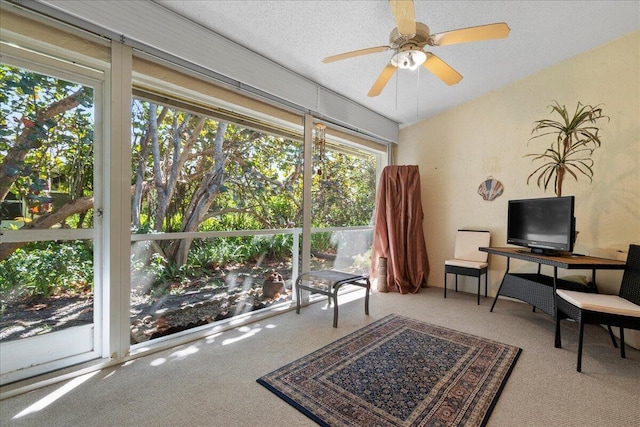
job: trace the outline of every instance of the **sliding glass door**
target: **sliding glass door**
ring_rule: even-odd
[[[102,93],[103,73],[2,44],[3,57],[0,65],[2,126],[0,139],[0,354],[3,384],[13,372],[28,369],[34,374],[97,357],[100,339],[100,283],[98,277],[100,210],[94,208],[101,194],[96,176],[100,175],[99,129],[96,125]]]

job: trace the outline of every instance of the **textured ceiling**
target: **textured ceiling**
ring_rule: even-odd
[[[309,79],[397,122],[403,126],[431,116],[523,78],[558,62],[594,48],[640,28],[640,1],[415,1],[416,20],[427,24],[433,33],[497,22],[506,22],[512,30],[506,39],[428,48],[465,77],[456,86],[447,86],[425,69],[417,71],[398,70],[379,97],[370,98],[366,94],[392,55],[392,50],[325,64],[321,60],[328,56],[353,50],[389,44],[389,33],[396,26],[387,1],[224,1],[154,0],[160,4],[269,59]]]

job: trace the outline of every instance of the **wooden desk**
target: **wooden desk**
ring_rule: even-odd
[[[557,314],[556,299],[556,289],[564,289],[588,292],[598,292],[596,284],[596,270],[623,270],[626,263],[622,261],[586,256],[564,255],[554,256],[535,254],[526,249],[521,248],[505,247],[494,248],[490,247],[482,247],[478,250],[495,255],[507,257],[507,269],[490,310],[493,310],[500,295],[517,299],[529,303],[555,318]],[[557,273],[558,267],[569,270],[588,269],[592,271],[592,287],[587,286],[574,282],[559,279]],[[531,274],[513,273],[509,271],[511,258],[532,262],[538,264],[538,272]],[[553,267],[553,277],[541,274],[541,265],[548,265]],[[560,343],[556,340],[555,346],[559,347]]]

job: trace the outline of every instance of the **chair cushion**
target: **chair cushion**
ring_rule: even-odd
[[[445,261],[445,265],[477,269],[481,269],[487,267],[489,263],[485,262],[479,262],[457,259],[451,259]]]
[[[557,295],[573,305],[583,310],[635,317],[640,317],[640,305],[636,305],[629,301],[616,295],[597,294],[565,290],[558,289]]]

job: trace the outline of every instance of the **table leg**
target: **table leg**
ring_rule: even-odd
[[[499,288],[497,292],[489,312],[493,312],[493,310],[500,294],[500,292],[504,283],[504,280],[506,276],[509,272],[510,266],[510,259],[511,258],[507,257],[507,262],[506,271],[504,275]]]
[[[337,300],[338,288],[336,287],[333,293],[334,305],[334,312],[333,327],[336,328],[337,328],[338,316],[338,304]]]
[[[555,316],[556,322],[556,331],[554,347],[557,348],[561,348],[561,343],[559,327],[559,313],[556,301],[557,297],[557,268],[558,267],[554,266],[553,287],[553,311]]]
[[[298,286],[299,284],[299,280],[296,280],[295,284],[296,300],[296,314],[299,314],[300,312],[301,297],[300,293],[301,291]]]
[[[555,319],[556,323],[555,328],[555,340],[554,347],[557,348],[561,348],[561,337],[560,322],[560,318],[557,314]]]
[[[490,313],[491,311],[492,313],[495,306],[501,291],[504,281],[504,277],[506,277],[507,272],[506,274],[505,272],[505,276],[503,276],[503,278],[501,282],[501,284],[497,292],[493,302],[490,309]]]
[[[366,286],[365,293],[366,291],[365,300],[365,314],[368,315],[369,315],[369,302],[370,286],[370,282],[368,278],[366,278]]]

